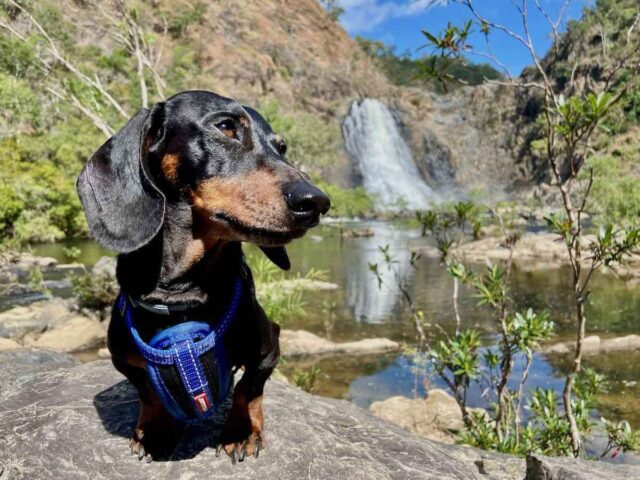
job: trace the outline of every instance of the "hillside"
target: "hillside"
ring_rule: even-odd
[[[500,198],[506,192],[546,180],[544,161],[536,150],[538,101],[528,93],[490,84],[457,88],[444,95],[431,86],[414,81],[402,82],[395,64],[411,72],[412,62],[394,60],[385,46],[357,43],[316,0],[279,0],[236,2],[141,1],[49,0],[21,2],[4,0],[0,18],[0,237],[11,242],[48,241],[87,234],[86,225],[72,183],[82,164],[105,139],[105,132],[117,130],[148,96],[150,104],[185,89],[209,89],[258,107],[289,144],[289,160],[305,169],[334,196],[334,215],[360,215],[371,211],[372,199],[358,186],[362,171],[357,171],[345,149],[342,126],[353,102],[368,97],[380,99],[391,113],[424,181],[443,198],[477,189],[494,198]],[[544,62],[557,85],[566,84],[567,69],[577,62],[578,77],[598,80],[597,58],[603,46],[595,30],[605,24],[607,48],[614,49],[625,37],[615,34],[627,27],[633,12],[633,0],[600,0],[581,22],[572,22],[561,49],[548,55]],[[606,157],[593,160],[600,171],[635,174],[637,150],[632,132],[638,122],[637,87],[621,103],[611,133],[602,137]],[[596,184],[600,192],[630,191],[631,185],[612,186]],[[134,42],[142,44],[142,68],[134,48]],[[628,208],[616,194],[616,212]]]

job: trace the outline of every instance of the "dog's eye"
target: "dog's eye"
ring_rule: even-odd
[[[233,139],[237,139],[237,130],[234,120],[226,119],[216,124],[216,126],[223,134],[229,138]]]

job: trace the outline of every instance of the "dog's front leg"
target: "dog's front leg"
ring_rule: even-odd
[[[279,328],[272,323],[273,329],[272,339],[268,342],[269,349],[255,365],[246,365],[244,373],[241,379],[235,387],[233,397],[233,405],[226,422],[223,431],[216,453],[220,454],[222,447],[231,458],[233,463],[237,461],[243,461],[246,455],[252,455],[257,458],[261,449],[265,448],[266,444],[263,428],[264,422],[262,403],[264,386],[267,380],[277,365],[279,358],[279,351],[278,338]]]

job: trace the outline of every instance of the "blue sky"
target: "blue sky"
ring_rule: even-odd
[[[427,7],[434,0],[338,0],[345,12],[340,20],[345,29],[353,36],[360,35],[396,46],[396,53],[409,52],[413,57],[429,50],[416,51],[425,41],[420,29],[436,32],[442,31],[450,20],[453,24],[461,24],[472,16],[464,6],[448,4],[444,0],[438,5]],[[491,34],[491,47],[496,57],[507,66],[512,75],[517,75],[532,62],[527,50],[515,41],[498,32]],[[474,5],[481,14],[495,22],[505,25],[519,33],[523,32],[521,18],[511,0],[475,0]],[[543,53],[547,51],[551,42],[551,29],[547,21],[538,11],[533,0],[528,0],[530,15],[530,29],[533,42],[537,50]],[[593,4],[593,0],[571,0],[563,19],[580,19],[584,7]],[[551,16],[555,20],[565,0],[539,0],[540,4]],[[471,37],[470,43],[475,47],[486,51],[484,38],[479,32]],[[476,57],[473,61],[486,63],[486,59]]]

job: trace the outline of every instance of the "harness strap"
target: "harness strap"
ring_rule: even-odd
[[[186,414],[173,397],[164,383],[159,368],[163,366],[173,366],[178,372],[183,388],[194,407],[196,419],[205,418],[214,413],[213,404],[219,400],[214,398],[200,359],[202,355],[215,349],[215,356],[220,370],[214,392],[225,395],[229,387],[229,374],[224,372],[228,367],[222,345],[216,347],[217,340],[222,339],[235,316],[240,302],[244,282],[238,277],[235,284],[234,291],[228,309],[213,330],[208,323],[191,321],[181,323],[159,333],[148,343],[143,340],[133,322],[134,309],[141,303],[129,297],[122,291],[118,297],[117,304],[139,352],[145,360],[152,384],[163,404],[172,415],[179,420],[188,421],[195,420],[192,416]]]
[[[126,324],[132,335],[137,347],[146,360],[165,365],[174,363],[174,352],[153,348],[143,341],[133,323],[133,312],[131,308],[127,308],[129,302],[135,305],[127,295],[121,292],[118,301],[118,307],[125,317]],[[194,343],[196,355],[199,356],[213,348],[216,342],[216,338],[222,338],[236,314],[239,304],[242,292],[242,280],[239,276],[236,281],[233,295],[228,309],[225,314],[210,334],[199,342]]]

